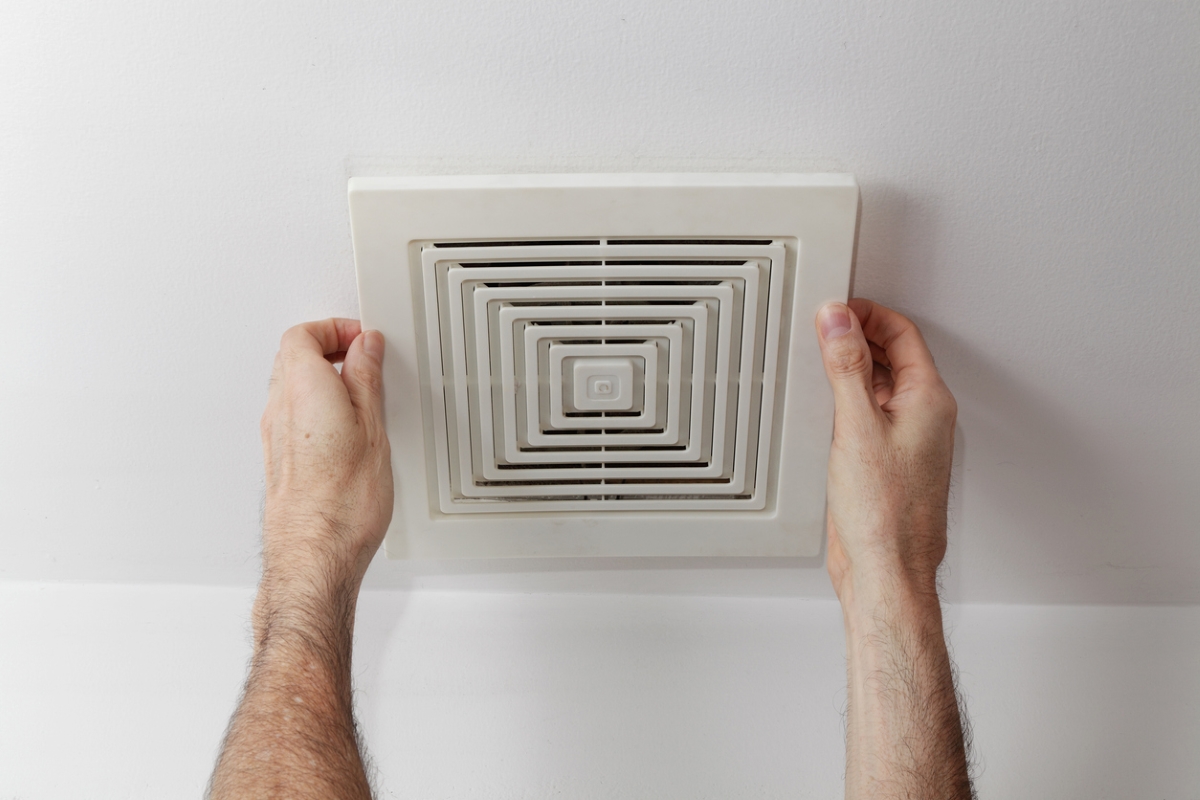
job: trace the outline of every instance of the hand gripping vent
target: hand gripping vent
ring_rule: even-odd
[[[656,510],[762,508],[765,502],[779,347],[785,245],[773,240],[621,240],[580,242],[434,242],[420,248],[434,430],[443,512],[650,509]]]
[[[842,174],[668,174],[520,175],[353,178],[348,192],[362,323],[383,333],[386,342],[383,391],[396,492],[385,552],[391,557],[590,556],[813,556],[820,551],[825,519],[824,494],[833,409],[812,321],[821,303],[847,296],[859,199],[853,178]]]

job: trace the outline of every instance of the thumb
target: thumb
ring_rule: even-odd
[[[382,427],[383,416],[382,393],[382,362],[384,350],[384,339],[380,332],[372,330],[362,333],[354,339],[347,350],[342,369],[342,378],[350,397],[351,402],[360,416]]]
[[[872,384],[873,372],[873,358],[859,321],[853,311],[845,304],[835,302],[827,304],[820,309],[816,319],[825,371],[834,393],[837,414],[856,416],[875,413],[879,411]]]

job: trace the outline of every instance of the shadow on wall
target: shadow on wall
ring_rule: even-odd
[[[548,592],[638,594],[677,594],[727,596],[778,596],[833,597],[822,555],[814,558],[709,558],[698,557],[612,558],[535,558],[387,561],[381,554],[373,564],[363,585],[368,588],[389,588],[497,592]]]

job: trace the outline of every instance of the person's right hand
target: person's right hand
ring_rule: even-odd
[[[901,581],[920,592],[936,592],[936,571],[946,551],[946,520],[957,403],[941,378],[919,330],[907,317],[868,300],[852,299],[849,304],[829,303],[818,312],[817,325],[825,368],[835,396],[835,425],[828,470],[828,570],[839,598],[846,604],[854,595],[876,591],[880,585]]]
[[[258,603],[266,607],[288,602],[292,597],[335,592],[354,598],[368,565],[385,535],[393,512],[393,482],[382,400],[382,359],[385,341],[379,331],[362,331],[357,319],[331,319],[294,326],[283,335],[272,373],[268,403],[261,422],[266,479],[263,537],[263,579]],[[344,361],[340,375],[333,364]]]

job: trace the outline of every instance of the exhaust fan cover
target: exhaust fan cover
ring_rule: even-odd
[[[385,402],[396,483],[396,508],[385,547],[391,557],[694,555],[817,555],[824,530],[824,488],[833,410],[812,322],[821,303],[847,296],[857,214],[858,188],[849,175],[611,174],[352,179],[350,205],[363,325],[385,334]]]

